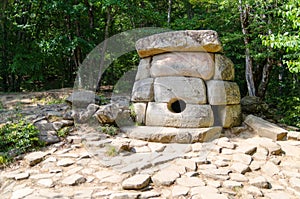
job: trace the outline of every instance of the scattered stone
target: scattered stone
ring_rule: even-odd
[[[194,187],[205,186],[205,182],[199,178],[197,177],[191,177],[181,176],[183,177],[179,178],[176,180],[177,184],[182,186],[189,187]]]
[[[54,186],[54,183],[52,179],[41,179],[37,181],[37,184],[42,186],[45,187],[50,188]]]
[[[29,195],[33,193],[34,191],[34,189],[28,188],[22,188],[24,189],[20,189],[13,192],[11,199],[19,199],[24,198]]]
[[[190,192],[192,196],[194,195],[198,195],[202,193],[219,193],[218,189],[214,187],[210,186],[203,186],[199,187],[195,187],[191,188]]]
[[[294,177],[292,177],[289,181],[292,187],[295,189],[300,192],[300,178]]]
[[[142,199],[155,198],[160,196],[161,194],[155,191],[144,191],[146,192],[141,192],[139,198]]]
[[[33,166],[41,162],[47,154],[48,153],[42,152],[33,152],[29,154],[24,157],[25,161],[31,166]]]
[[[72,186],[84,183],[86,181],[86,177],[85,179],[82,175],[78,174],[74,174],[66,178],[62,181],[62,185],[63,184]]]
[[[279,140],[283,140],[286,139],[287,135],[287,131],[274,124],[267,121],[261,118],[257,117],[253,115],[248,115],[245,120],[244,122],[254,130],[259,136],[269,138],[275,141]]]
[[[269,153],[269,154],[274,155],[280,155],[282,152],[282,150],[280,145],[274,142],[267,140],[260,142],[260,146],[261,146],[267,149]]]
[[[223,148],[232,149],[233,149],[237,146],[235,144],[230,142],[229,140],[225,140],[220,138],[217,144]]]
[[[243,175],[239,173],[230,173],[229,175],[231,180],[233,181],[242,182],[248,182],[249,181],[248,178]]]
[[[287,139],[290,140],[300,140],[300,132],[294,131],[289,131],[287,135]]]
[[[271,199],[292,199],[292,196],[289,194],[284,192],[280,192],[276,191],[276,192],[269,193],[265,193],[265,197],[267,197]]]
[[[173,197],[186,196],[188,194],[189,190],[189,188],[187,187],[175,185],[172,189],[172,195]]]
[[[262,191],[257,187],[253,186],[248,187],[246,189],[247,193],[248,193],[256,197],[262,197],[263,195]]]
[[[268,161],[266,164],[262,165],[261,169],[262,171],[263,172],[268,175],[272,177],[273,176],[279,173],[280,171],[280,170],[277,165],[276,165],[272,162]]]
[[[202,193],[199,195],[195,195],[197,196],[192,198],[195,199],[193,198],[198,199],[196,198],[200,199],[228,199],[228,198],[225,194],[211,193]]]
[[[140,194],[138,193],[126,192],[122,192],[120,193],[114,193],[110,195],[109,199],[136,199],[138,198]]]
[[[65,158],[61,160],[60,159],[57,163],[57,167],[58,166],[66,167],[71,165],[75,163],[75,161],[69,158]]]
[[[238,154],[233,154],[232,159],[233,161],[242,163],[247,165],[251,165],[250,164],[252,161],[252,157],[249,155],[245,154],[241,154],[237,153]]]
[[[23,172],[25,173],[19,173],[14,175],[15,180],[23,180],[29,178],[30,174],[27,172]]]
[[[161,143],[157,143],[151,142],[149,143],[148,144],[149,149],[150,148],[152,152],[163,152],[166,147],[167,146]]]
[[[123,189],[132,190],[137,190],[142,189],[148,185],[150,181],[150,176],[146,174],[140,174],[129,178],[124,181],[123,181],[122,185]]]
[[[256,152],[257,148],[258,147],[248,144],[250,145],[246,144],[248,145],[243,145],[238,147],[237,150],[237,152],[246,154],[248,155],[252,155]]]
[[[269,189],[270,188],[270,184],[267,180],[267,179],[262,176],[260,176],[249,180],[249,184],[256,187],[261,188]]]
[[[238,163],[233,163],[231,167],[231,169],[239,173],[244,174],[250,170],[249,166],[245,164],[237,162]]]
[[[240,182],[228,180],[229,181],[224,181],[223,183],[223,187],[226,188],[232,189],[236,188],[240,188],[243,187],[243,184]]]
[[[166,170],[168,171],[163,170],[158,172],[153,176],[152,175],[152,180],[155,185],[159,186],[163,185],[164,186],[168,186],[174,183],[176,179],[180,177],[180,174],[178,172],[172,171]]]
[[[175,162],[175,164],[184,166],[185,167],[187,171],[195,171],[197,170],[197,166],[195,162],[193,160],[187,159],[177,159]]]

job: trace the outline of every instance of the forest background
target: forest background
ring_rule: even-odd
[[[256,96],[268,103],[281,122],[291,125],[300,127],[300,41],[299,37],[300,23],[300,0],[46,0],[1,0],[0,5],[0,91],[6,92],[36,91],[67,87],[73,87],[77,72],[87,54],[100,43],[112,36],[125,31],[137,28],[150,27],[168,28],[174,30],[182,30],[189,29],[193,30],[210,29],[217,31],[224,48],[224,53],[235,63],[236,80],[240,87],[242,96]],[[139,58],[136,52],[130,52],[115,60],[105,72],[101,79],[100,85],[114,85],[124,73],[138,66]]]

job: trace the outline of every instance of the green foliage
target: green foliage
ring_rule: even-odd
[[[0,128],[0,147],[1,151],[0,152],[4,155],[0,155],[1,161],[5,163],[9,158],[7,157],[13,156],[30,151],[37,149],[40,147],[44,146],[44,143],[39,140],[38,136],[39,132],[37,128],[32,124],[27,122],[26,121],[21,119],[18,122],[5,124],[5,125]]]
[[[67,136],[69,133],[71,129],[71,127],[65,127],[63,128],[59,130],[58,130],[57,134],[58,136],[63,138],[67,137]]]
[[[107,145],[106,148],[106,155],[112,157],[113,157],[118,155],[118,151],[117,151],[116,147],[115,147],[111,145]]]
[[[101,128],[101,132],[102,132],[111,136],[114,136],[118,134],[119,129],[117,127],[110,125],[106,124],[106,125],[99,127]]]

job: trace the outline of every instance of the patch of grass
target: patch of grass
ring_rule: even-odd
[[[111,136],[114,136],[118,134],[119,130],[117,127],[106,124],[106,125],[100,127],[100,129],[102,132]]]
[[[39,140],[38,136],[39,132],[37,128],[32,124],[27,122],[23,119],[21,119],[16,122],[11,122],[6,124],[0,128],[0,165],[3,164],[10,162],[13,157],[21,154],[27,152],[32,151],[39,148],[44,146],[45,144]]]
[[[118,151],[117,151],[116,147],[109,145],[107,145],[106,148],[106,153],[105,153],[107,156],[114,157],[118,155]]]
[[[0,100],[0,110],[6,109],[5,108],[2,102]]]
[[[65,103],[65,99],[63,98],[58,98],[48,97],[44,97],[40,99],[36,98],[32,99],[32,102],[35,103],[36,103],[44,105],[62,104]]]
[[[58,136],[63,138],[67,137],[67,136],[69,133],[71,129],[71,127],[65,127],[63,128],[59,130],[58,130],[57,134]]]

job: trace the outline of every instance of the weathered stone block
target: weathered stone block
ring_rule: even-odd
[[[194,104],[206,104],[207,100],[206,95],[206,87],[203,81],[199,78],[176,77],[159,77],[161,78],[156,78],[154,82],[154,98],[156,102],[168,102],[172,99],[175,98],[183,100],[187,103]]]
[[[133,107],[135,114],[136,119],[135,117],[135,119],[137,123],[141,124],[145,124],[145,120],[146,114],[147,103],[133,103]]]
[[[153,55],[160,54],[169,51],[188,51],[193,52],[197,51],[208,52],[218,52],[222,51],[222,47],[220,42],[218,36],[217,32],[210,30],[185,30],[183,31],[179,31],[167,32],[153,35],[140,39],[136,43],[136,48],[140,57],[147,57]]]
[[[217,80],[225,80],[230,81],[234,80],[234,65],[232,61],[228,58],[225,56],[220,54],[216,54],[215,57],[215,72],[214,79]]]
[[[213,108],[215,122],[214,125],[221,126],[222,126],[225,128],[230,128],[235,126],[239,126],[241,123],[241,116],[242,118],[241,111],[241,106],[239,105],[232,105],[228,106],[223,105],[219,106],[212,106],[212,110]]]
[[[204,127],[209,127],[213,125],[214,121],[213,113],[212,109],[210,105],[198,105],[186,104],[185,108],[182,112],[178,113],[171,112],[168,108],[168,103],[159,103],[149,102],[148,105],[146,115],[146,126],[154,126],[177,127],[181,127],[186,128],[193,127],[191,128]]]
[[[150,78],[150,66],[151,58],[149,57],[147,58],[141,59],[139,63],[137,72],[135,80],[137,81],[143,79]]]
[[[153,58],[150,71],[152,77],[173,76],[182,76],[199,77],[205,80],[209,80],[213,77],[215,68],[214,67],[214,55],[210,53],[198,52],[174,52],[172,53],[167,53],[155,56]]]
[[[207,81],[207,95],[209,104],[214,105],[227,105],[240,104],[240,91],[238,86],[237,83],[233,82],[222,81],[216,80],[210,80],[212,81]]]
[[[244,122],[249,126],[260,136],[264,137],[269,138],[275,141],[278,140],[282,140],[286,139],[287,135],[287,131],[274,124],[267,121],[261,118],[257,117],[253,115],[248,115],[245,120]]]
[[[153,78],[146,78],[148,79],[143,79],[135,82],[133,87],[132,96],[131,100],[134,102],[138,101],[139,102],[148,102],[153,100],[153,82],[154,82]]]

